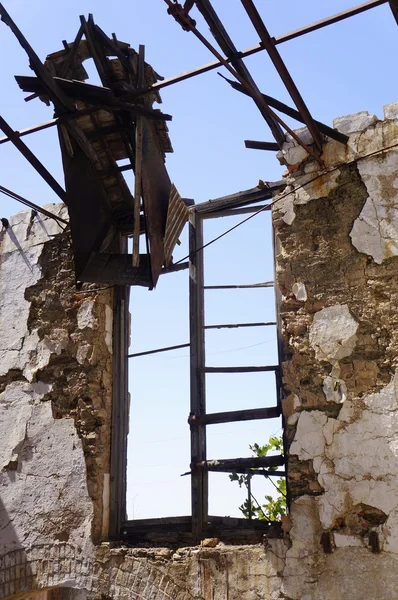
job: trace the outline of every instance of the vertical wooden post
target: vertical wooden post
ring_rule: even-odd
[[[134,203],[134,220],[133,243],[133,267],[139,267],[140,262],[139,251],[140,229],[140,200],[142,192],[142,169],[143,137],[143,126],[142,117],[137,115],[135,122],[135,180]],[[139,51],[137,73],[137,86],[139,90],[144,84],[144,74],[145,66],[144,57],[145,47],[140,44]]]
[[[120,539],[121,524],[126,520],[126,503],[127,481],[126,477],[127,459],[127,441],[129,418],[128,371],[129,321],[129,286],[114,286],[113,320],[113,338],[112,342],[113,352],[112,405],[110,476],[110,516],[109,535],[110,539]]]
[[[205,375],[203,371],[205,364],[204,298],[204,269],[203,250],[199,250],[203,245],[203,221],[193,208],[190,212],[189,227],[189,242],[190,262],[189,271],[190,281],[189,285],[190,313],[190,403],[191,416],[199,417],[205,415],[206,411],[205,388]],[[208,515],[208,474],[206,470],[196,471],[194,467],[197,463],[206,460],[206,426],[202,424],[191,424],[191,467],[193,471],[191,492],[192,496],[192,520],[193,536],[195,540],[200,540]]]

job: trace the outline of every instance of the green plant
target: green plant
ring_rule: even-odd
[[[286,514],[286,482],[285,478],[278,478],[275,483],[272,477],[268,473],[277,471],[277,467],[269,467],[266,471],[264,468],[264,477],[268,479],[274,486],[278,493],[277,498],[270,495],[265,495],[266,503],[260,504],[251,492],[251,480],[253,476],[249,472],[245,474],[232,473],[229,477],[231,481],[236,481],[240,487],[246,487],[248,496],[239,509],[247,519],[252,519],[267,520],[271,521],[280,520],[282,516]],[[271,436],[266,444],[262,446],[256,443],[248,447],[256,457],[263,457],[273,452],[283,453],[283,442],[281,437]]]

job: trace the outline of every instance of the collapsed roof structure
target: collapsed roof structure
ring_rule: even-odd
[[[68,207],[75,262],[76,281],[154,287],[161,273],[188,267],[188,263],[172,265],[172,251],[189,216],[189,201],[182,199],[171,182],[165,166],[165,153],[172,151],[166,122],[172,117],[153,107],[154,102],[161,102],[159,89],[208,71],[224,66],[235,80],[226,79],[234,89],[251,97],[268,125],[275,141],[245,140],[246,147],[263,150],[282,150],[282,161],[287,132],[304,150],[321,164],[322,144],[326,136],[345,144],[347,136],[313,118],[277,48],[280,44],[387,3],[387,1],[398,24],[398,0],[372,0],[276,38],[270,35],[253,1],[240,0],[260,39],[260,43],[241,52],[237,49],[209,0],[186,0],[183,5],[173,0],[165,0],[169,12],[184,29],[193,33],[215,57],[216,61],[164,81],[145,61],[143,45],[137,53],[128,43],[119,41],[114,33],[109,38],[95,22],[91,14],[87,20],[80,16],[81,24],[73,43],[63,41],[64,49],[51,54],[42,62],[4,7],[0,3],[0,17],[9,26],[28,55],[35,77],[17,76],[17,81],[22,90],[31,94],[26,100],[37,98],[54,105],[55,119],[24,131],[16,131],[0,115],[0,127],[5,134],[0,143],[12,142]],[[58,129],[65,179],[65,191],[22,140],[22,136],[53,126]],[[242,59],[261,51],[267,52],[296,107],[291,107],[260,91]],[[234,207],[271,198],[273,189],[283,187],[283,181],[269,185],[262,182],[255,188],[216,200],[226,209],[232,201]],[[195,6],[203,16],[221,52],[198,30],[190,12]],[[307,125],[310,141],[297,134],[276,111]],[[92,58],[102,86],[88,84],[84,61]],[[1,185],[0,191],[38,210],[42,209]],[[134,193],[130,190],[123,174],[127,169],[135,173]],[[132,254],[128,254],[127,235],[133,238]],[[128,164],[118,165],[120,160],[127,160]]]

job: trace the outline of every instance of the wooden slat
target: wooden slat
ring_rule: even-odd
[[[128,358],[132,358],[149,355],[165,352],[183,348],[190,347],[190,343],[185,343],[187,344],[182,344],[171,346],[156,349],[152,350],[135,353],[130,354],[129,353]]]
[[[248,409],[244,410],[221,412],[208,414],[200,416],[192,415],[190,416],[188,421],[190,425],[199,425],[203,424],[207,425],[243,421],[265,419],[280,417],[280,407],[270,407],[268,408]]]
[[[278,151],[279,147],[277,143],[271,142],[260,141],[248,140],[244,140],[245,146],[246,148],[251,149],[255,149],[271,151]]]
[[[191,210],[189,224],[190,281],[189,285],[190,315],[190,412],[200,417],[206,415],[205,377],[203,369],[205,364],[204,314],[204,293],[203,289],[204,279],[203,251],[199,250],[203,245],[203,223],[195,210]],[[195,539],[200,539],[207,518],[208,508],[208,477],[205,471],[195,473],[192,477],[192,531]],[[191,427],[191,463],[195,464],[206,460],[206,426]]]
[[[171,186],[168,210],[164,243],[165,253],[165,262],[166,266],[171,264],[173,250],[184,227],[189,218],[189,210],[185,203],[179,194],[174,184],[171,185]]]

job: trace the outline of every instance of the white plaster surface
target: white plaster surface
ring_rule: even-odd
[[[0,454],[3,463],[10,459],[16,461],[14,469],[0,472],[0,555],[23,546],[54,541],[54,533],[68,536],[68,541],[83,546],[89,543],[92,514],[92,504],[87,492],[86,477],[86,468],[83,450],[72,419],[53,420],[51,402],[42,402],[43,394],[37,393],[37,388],[18,380],[10,384],[0,398]],[[41,391],[49,390],[49,385],[42,382]],[[16,423],[15,428],[10,425]]]
[[[355,346],[357,338],[356,333],[358,328],[358,324],[352,316],[347,305],[335,305],[323,309],[315,314],[309,333],[309,339],[311,347],[315,350],[316,359],[323,361],[328,361],[333,364],[337,361],[351,354]]]
[[[333,119],[333,127],[343,133],[347,135],[358,132],[362,131],[375,124],[378,120],[377,116],[373,115],[369,115],[368,111],[362,111],[360,112]]]
[[[398,178],[397,174],[398,152],[392,150],[386,154],[373,156],[358,162],[358,169],[361,177],[367,189],[369,196],[360,214],[354,223],[350,235],[353,245],[361,252],[373,257],[374,261],[379,264],[387,259],[398,255]]]
[[[320,176],[316,173],[309,173],[294,178],[292,182],[291,192],[289,194],[289,185],[281,194],[281,198],[275,200],[275,209],[281,212],[283,216],[283,220],[290,226],[296,217],[295,206],[300,205],[304,205],[311,201],[319,199],[323,197],[327,197],[329,193],[338,187],[337,181],[340,175],[340,169],[335,170]]]
[[[78,328],[82,330],[87,327],[93,329],[96,325],[96,319],[94,313],[94,300],[85,300],[80,307],[77,314],[77,318]]]
[[[307,295],[307,291],[304,283],[300,282],[297,282],[293,284],[292,289],[294,295],[298,301],[306,301],[308,296]]]
[[[22,211],[9,219],[10,227],[2,233],[0,246],[0,376],[5,374],[11,369],[23,369],[27,366],[30,356],[30,351],[34,348],[38,341],[36,332],[28,333],[26,326],[30,303],[24,297],[26,288],[35,284],[41,276],[41,271],[38,262],[45,242],[49,240],[52,236],[62,230],[55,220],[37,215],[33,218],[32,211]],[[61,205],[51,204],[44,207],[58,216],[67,217],[66,208]]]
[[[383,106],[384,118],[387,119],[393,120],[398,119],[398,102],[394,102]]]

